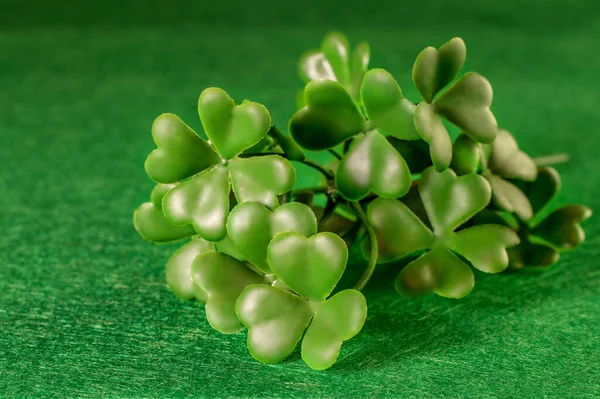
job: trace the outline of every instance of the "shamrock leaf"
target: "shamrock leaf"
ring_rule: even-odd
[[[347,38],[342,34],[338,32],[332,32],[325,37],[322,43],[320,50],[311,50],[302,55],[299,61],[298,70],[301,79],[307,83],[314,80],[334,80],[342,84],[351,95],[357,99],[360,85],[367,70],[370,56],[370,50],[368,44],[364,42],[359,43],[350,55],[350,47]]]
[[[196,286],[206,294],[205,308],[207,320],[214,329],[224,334],[235,333],[244,327],[235,314],[235,304],[238,297],[245,287],[254,284],[265,283],[264,278],[253,272],[236,259],[227,255],[213,251],[199,253],[194,259],[191,268],[192,278]]]
[[[367,211],[369,222],[375,231],[379,248],[379,262],[390,261],[418,252],[425,251],[421,256],[407,265],[399,274],[396,280],[396,288],[398,292],[407,297],[419,296],[430,293],[452,298],[460,298],[468,294],[473,286],[473,272],[455,252],[463,257],[479,270],[489,273],[496,273],[505,269],[509,262],[506,248],[519,244],[519,238],[512,230],[505,226],[492,224],[472,227],[453,232],[459,227],[487,206],[491,197],[490,187],[486,180],[479,175],[469,174],[459,177],[450,169],[440,173],[431,167],[422,173],[419,188],[419,194],[434,231],[432,231],[401,201],[378,198],[369,204]]]
[[[349,289],[340,292],[329,299],[316,310],[312,321],[304,337],[301,349],[302,358],[312,369],[321,370],[331,367],[337,360],[343,342],[350,339],[359,333],[366,320],[367,312],[367,305],[364,296],[358,291]]]
[[[496,140],[491,145],[488,166],[483,175],[487,178],[491,185],[493,194],[492,199],[495,206],[499,209],[514,213],[523,220],[530,220],[533,216],[533,211],[531,203],[523,191],[514,184],[504,179],[517,179],[525,181],[532,181],[536,179],[537,173],[537,167],[532,159],[526,154],[520,150],[515,139],[507,130],[499,129]]]
[[[159,183],[173,183],[200,172],[220,162],[220,158],[207,142],[199,136],[177,116],[172,114],[163,114],[156,118],[152,126],[152,136],[158,148],[151,152],[145,163],[145,169],[150,178]]]
[[[195,235],[195,231],[191,225],[182,225],[178,226],[174,225],[168,221],[163,213],[162,206],[162,199],[166,192],[176,185],[158,184],[153,190],[151,196],[151,202],[144,203],[138,207],[134,213],[134,227],[143,238],[151,242],[162,243],[172,241]]]
[[[413,117],[416,106],[404,97],[401,90],[396,81],[388,72],[382,69],[373,69],[366,73],[361,89],[361,96],[368,118],[373,124],[387,133],[395,137],[406,140],[418,140],[420,137],[415,127]]]
[[[413,67],[413,80],[416,87],[425,101],[432,102],[435,95],[452,81],[459,73],[466,59],[466,47],[464,42],[461,38],[455,37],[440,47],[439,50],[431,46],[424,49],[418,56]]]
[[[341,194],[348,200],[355,201],[363,198],[372,191],[379,196],[387,198],[397,198],[406,194],[412,181],[410,171],[404,159],[382,135],[375,131],[370,131],[354,140],[348,152],[340,162],[336,175],[336,184]]]
[[[455,38],[444,44],[439,50],[429,46],[419,54],[413,67],[413,80],[424,101],[417,106],[414,115],[415,126],[419,134],[431,146],[431,156],[437,171],[443,171],[449,166],[452,159],[452,145],[441,117],[459,128],[473,140],[480,143],[490,143],[494,141],[498,129],[496,120],[490,109],[493,95],[491,86],[487,80],[479,74],[472,72],[467,73],[439,95],[438,92],[448,85],[457,75],[462,67],[466,58],[466,48],[461,38]]]
[[[269,112],[263,105],[245,100],[241,105],[236,106],[234,102],[224,90],[217,88],[209,88],[202,92],[198,101],[198,112],[204,128],[207,135],[223,159],[230,159],[259,142],[265,135],[269,129],[271,120]]]
[[[200,301],[205,302],[207,297],[204,291],[194,284],[191,268],[195,257],[201,253],[213,250],[213,244],[202,239],[192,239],[192,240],[173,253],[166,264],[166,279],[167,285],[173,294],[178,298],[184,300],[189,300],[195,298]]]
[[[334,288],[344,272],[348,258],[348,251],[344,241],[336,234],[325,232],[314,235],[309,238],[295,232],[277,234],[268,245],[267,259],[273,273],[287,286],[309,300],[324,300]]]
[[[295,113],[289,121],[289,130],[294,140],[302,147],[309,150],[323,150],[334,147],[357,134],[365,131],[365,121],[350,95],[340,83],[329,80],[319,80],[308,83],[304,91],[305,102],[306,106]]]
[[[261,204],[252,202],[246,202],[236,206],[231,212],[227,224],[227,229],[230,237],[236,249],[255,265],[266,272],[270,271],[267,261],[267,249],[273,237],[280,233],[287,232],[295,232],[308,237],[317,233],[317,220],[312,210],[306,205],[296,202],[287,203],[272,211]]]
[[[555,247],[562,250],[573,249],[580,245],[585,239],[585,234],[579,223],[591,218],[592,212],[587,206],[571,204],[560,208],[554,211],[532,229],[531,234],[541,239]]]
[[[270,364],[279,362],[291,354],[301,338],[313,315],[312,309],[306,300],[289,292],[266,285],[252,285],[243,290],[237,301],[235,308],[238,318],[248,329],[247,346],[252,356],[259,361]]]
[[[166,194],[163,200],[164,214],[171,223],[179,225],[192,224],[199,235],[203,238],[210,241],[219,241],[226,237],[226,222],[229,210],[229,185],[228,172],[225,166],[219,165],[180,184]]]
[[[478,146],[478,144],[467,135],[462,132],[454,141],[452,149],[452,155],[451,168],[459,175],[474,173],[476,172],[480,162],[480,152]]]

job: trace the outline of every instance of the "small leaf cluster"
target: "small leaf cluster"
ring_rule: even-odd
[[[530,266],[546,267],[558,261],[559,251],[576,248],[585,238],[580,223],[592,215],[584,205],[567,205],[551,211],[550,204],[560,190],[560,178],[555,168],[539,165],[522,150],[509,132],[499,128],[491,109],[493,93],[490,83],[475,71],[460,75],[467,56],[464,40],[455,37],[437,49],[429,46],[415,58],[411,79],[421,97],[416,103],[406,98],[392,74],[384,69],[369,69],[370,48],[364,41],[352,49],[342,33],[327,34],[320,48],[306,52],[299,60],[299,74],[306,84],[287,127],[288,134],[272,124],[267,107],[247,99],[238,105],[222,88],[207,88],[199,96],[198,113],[206,140],[174,114],[161,114],[152,124],[152,134],[156,147],[146,159],[145,171],[156,184],[147,201],[134,212],[134,226],[142,237],[155,243],[189,240],[167,260],[166,283],[177,298],[203,302],[208,323],[216,330],[229,335],[247,328],[247,345],[251,356],[264,363],[282,362],[300,343],[301,357],[313,369],[325,369],[336,363],[343,343],[358,334],[367,319],[367,303],[362,291],[380,263],[393,262],[399,270],[394,285],[398,294],[412,298],[432,293],[449,298],[462,298],[473,290],[475,277],[472,267],[488,274]],[[347,268],[349,247],[358,245],[367,260],[364,273],[352,288],[339,283]],[[296,166],[302,163],[321,174],[321,185],[310,188],[296,188]],[[333,160],[324,166],[307,157],[305,150],[327,152]],[[453,140],[447,128],[452,124],[462,132]],[[323,197],[325,206],[316,205],[315,197]]]

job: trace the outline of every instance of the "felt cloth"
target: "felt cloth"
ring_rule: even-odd
[[[200,304],[175,300],[164,284],[164,263],[180,243],[157,246],[143,241],[132,228],[132,210],[148,199],[152,184],[143,171],[143,161],[154,146],[149,132],[153,119],[162,112],[175,112],[198,131],[202,130],[195,110],[199,93],[207,86],[221,86],[239,102],[246,97],[269,107],[275,123],[283,128],[295,109],[295,94],[302,86],[296,75],[296,59],[305,49],[316,47],[328,29],[344,30],[354,43],[364,38],[372,44],[372,67],[388,68],[411,100],[419,99],[411,81],[412,61],[426,45],[438,46],[455,35],[465,38],[468,50],[467,70],[477,70],[489,79],[495,90],[493,109],[502,127],[514,133],[523,149],[535,156],[567,151],[573,160],[559,167],[564,185],[559,203],[581,202],[599,211],[600,85],[600,42],[599,5],[597,1],[508,1],[504,0],[352,2],[308,0],[291,2],[261,0],[230,2],[97,0],[73,3],[6,0],[0,6],[0,397],[369,397],[600,397],[600,307],[599,230],[596,216],[586,223],[588,239],[579,251],[563,254],[559,263],[547,271],[485,276],[478,272],[474,292],[460,301],[431,296],[420,300],[405,300],[393,291],[394,267],[381,267],[365,291],[370,313],[362,333],[344,345],[338,363],[328,371],[314,372],[301,361],[298,351],[282,364],[266,366],[252,359],[245,347],[246,332],[225,336],[210,329]],[[317,177],[302,167],[298,185],[309,185]]]

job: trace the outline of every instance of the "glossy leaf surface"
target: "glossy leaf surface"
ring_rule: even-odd
[[[517,179],[527,181],[532,181],[536,179],[537,175],[537,167],[535,163],[527,154],[520,150],[516,141],[512,135],[504,129],[500,129],[495,140],[491,145],[491,152],[489,162],[489,168],[493,173],[508,179]]]
[[[300,340],[313,315],[313,311],[306,300],[290,293],[267,285],[251,285],[244,289],[238,299],[235,307],[238,318],[248,329],[247,345],[251,355],[259,361],[270,364],[279,362],[291,354]]]
[[[307,84],[304,93],[306,106],[295,113],[289,122],[289,130],[294,140],[302,147],[309,150],[322,150],[334,147],[357,134],[365,131],[365,122],[358,108],[345,88],[338,82],[327,80],[317,80]]]
[[[193,281],[200,289],[206,293],[206,302],[205,306],[207,320],[214,329],[222,333],[234,333],[240,330],[243,326],[236,316],[235,305],[238,297],[245,287],[252,284],[259,284],[264,282],[263,278],[247,268],[244,264],[229,256],[215,251],[202,252],[194,258],[191,269]]]
[[[428,47],[419,54],[414,64],[412,73],[413,81],[418,90],[425,101],[431,103],[435,95],[448,84],[457,76],[465,61],[466,57],[466,47],[464,42],[461,38],[455,37],[441,46],[439,50],[433,47]]]
[[[416,128],[422,139],[428,143],[430,147],[430,154],[433,164],[438,171],[443,171],[450,165],[452,158],[452,144],[447,130],[439,116],[435,112],[435,106],[422,101],[416,108],[414,116],[414,121]]]
[[[467,135],[462,132],[454,141],[452,149],[452,160],[450,166],[459,176],[465,174],[476,173],[478,167],[480,162],[480,152],[477,143]]]
[[[518,187],[497,175],[489,174],[484,175],[492,187],[492,198],[494,205],[503,210],[514,213],[520,217],[521,219],[526,221],[531,219],[533,215],[532,205],[526,195]]]
[[[295,232],[307,237],[317,234],[317,220],[312,210],[306,205],[296,202],[285,204],[272,211],[260,204],[252,202],[246,202],[236,206],[230,213],[227,225],[228,233],[237,250],[256,266],[266,272],[270,270],[267,261],[267,249],[273,237],[280,233],[287,232]]]
[[[316,234],[309,238],[294,232],[280,233],[273,238],[268,247],[268,264],[275,275],[286,285],[304,297],[311,300],[324,300],[335,287],[344,272],[348,258],[348,250],[345,243],[338,235],[326,232]]]
[[[205,302],[207,298],[206,294],[201,288],[194,284],[192,276],[192,267],[195,257],[201,253],[213,250],[213,244],[202,239],[193,239],[173,253],[166,264],[166,281],[167,285],[173,294],[178,298],[184,300],[189,300],[195,298],[201,302]]]
[[[240,105],[236,106],[234,101],[224,90],[212,87],[202,91],[198,101],[198,112],[206,134],[223,159],[229,160],[259,142],[268,132],[271,121],[270,114],[263,105],[246,100]]]
[[[218,163],[221,159],[205,140],[198,135],[176,115],[167,113],[161,115],[154,120],[152,127],[152,137],[158,148],[151,152],[145,163],[145,169],[150,178],[159,183],[173,183],[198,173]]]
[[[347,199],[353,201],[362,199],[372,191],[379,196],[386,198],[398,198],[407,193],[411,183],[411,174],[403,158],[383,136],[376,131],[370,131],[355,140],[347,153],[340,162],[336,175],[336,184],[342,196]]]
[[[386,71],[382,69],[373,69],[366,73],[361,88],[361,98],[370,121],[378,128],[395,137],[406,140],[416,140],[420,138],[418,133],[414,124],[414,114],[416,106],[410,101],[403,97],[402,92],[395,79]]]
[[[302,358],[312,369],[321,370],[331,367],[337,360],[343,342],[350,339],[359,333],[365,322],[367,315],[367,303],[361,292],[354,290],[345,290],[338,293],[328,300],[318,308],[302,342]]]

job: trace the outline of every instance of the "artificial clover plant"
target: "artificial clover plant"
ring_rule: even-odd
[[[406,98],[394,77],[384,69],[369,69],[370,48],[364,41],[352,50],[344,34],[328,34],[318,50],[310,50],[300,58],[298,72],[305,84],[298,111],[289,119],[288,133],[271,124],[271,116],[264,105],[246,100],[238,105],[222,89],[210,88],[200,93],[198,114],[206,139],[173,114],[161,114],[152,124],[152,136],[157,148],[148,155],[145,171],[156,184],[147,201],[134,212],[134,227],[144,239],[157,243],[187,240],[166,263],[166,284],[178,299],[202,302],[207,322],[216,330],[229,335],[246,329],[248,350],[255,359],[265,363],[277,363],[290,355],[300,343],[300,355],[309,367],[320,370],[332,366],[343,353],[341,344],[358,334],[367,319],[367,302],[362,293],[380,263],[391,263],[399,270],[394,285],[397,292],[409,299],[432,293],[449,298],[462,298],[474,288],[475,276],[472,267],[489,274],[531,266],[546,267],[558,261],[559,251],[576,248],[586,237],[580,224],[592,215],[590,209],[582,205],[566,205],[553,210],[549,209],[561,186],[558,171],[526,155],[509,132],[499,128],[491,111],[492,91],[489,81],[473,71],[458,77],[466,59],[466,47],[461,38],[454,38],[437,49],[429,46],[416,57],[411,78],[422,99],[417,103]],[[350,253],[361,253],[367,258],[363,273],[352,287],[343,279]],[[303,163],[322,174],[318,187],[296,188],[296,163]],[[333,158],[325,166],[307,157],[305,150],[321,151]],[[462,132],[453,140],[445,124],[457,126]]]

